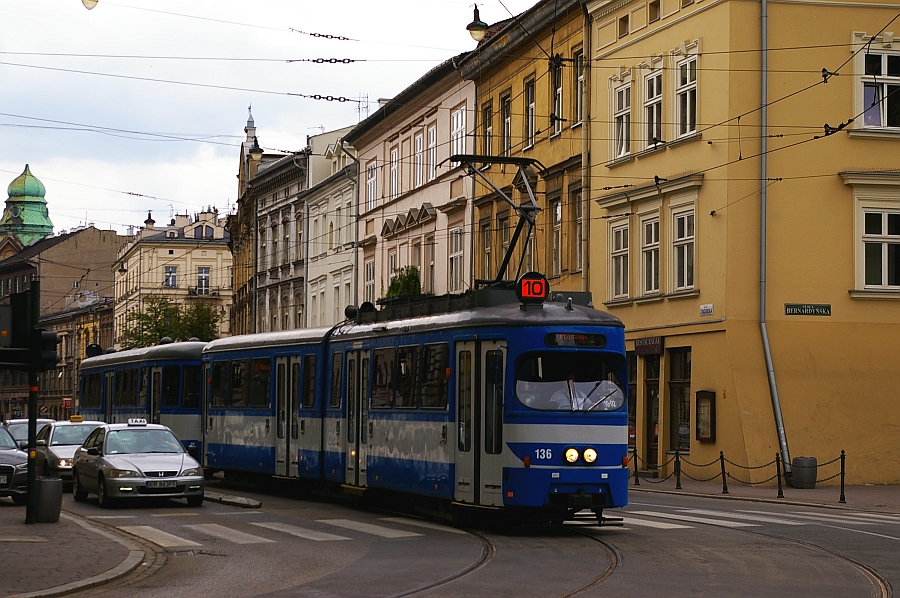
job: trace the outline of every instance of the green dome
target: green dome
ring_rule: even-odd
[[[46,193],[45,187],[40,180],[33,176],[27,163],[24,172],[9,184],[7,191],[9,198],[22,197],[43,198]]]

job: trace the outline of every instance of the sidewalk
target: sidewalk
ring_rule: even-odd
[[[58,523],[24,524],[25,508],[14,506],[9,499],[0,499],[0,598],[17,597],[59,596],[107,582],[127,574],[144,561],[145,551],[124,537],[109,531],[105,527],[63,510]],[[814,489],[783,488],[784,498],[777,498],[777,486],[746,486],[729,481],[728,494],[723,494],[721,482],[698,482],[682,479],[682,489],[676,489],[675,478],[658,483],[642,478],[638,487],[630,480],[630,500],[639,502],[641,493],[661,493],[698,496],[730,500],[745,500],[883,513],[900,514],[900,485],[846,486],[845,491],[846,504],[839,503],[840,486],[818,486]],[[208,491],[207,498],[217,502],[251,508],[260,506],[255,501],[228,503],[228,499],[240,501],[240,497],[231,497]]]

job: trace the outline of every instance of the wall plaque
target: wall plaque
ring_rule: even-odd
[[[830,304],[799,304],[785,303],[785,315],[818,316],[831,316],[832,314]]]

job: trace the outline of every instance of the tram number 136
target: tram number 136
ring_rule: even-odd
[[[535,460],[552,460],[552,448],[538,448],[534,450],[535,454]]]

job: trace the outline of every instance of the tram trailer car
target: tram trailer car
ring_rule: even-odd
[[[81,364],[79,379],[80,413],[86,419],[99,420],[108,423],[124,423],[133,417],[168,426],[191,453],[199,453],[201,438],[200,402],[202,391],[201,355],[206,343],[197,341],[172,342],[164,338],[162,343],[155,346],[109,353],[85,359]]]
[[[560,521],[589,508],[601,519],[602,509],[627,505],[627,366],[622,322],[607,313],[569,302],[545,302],[533,306],[509,302],[420,317],[365,323],[346,322],[331,329],[311,329],[241,336],[212,341],[203,351],[209,387],[205,402],[206,465],[214,469],[246,471],[328,481],[356,490],[384,489],[437,500],[452,508],[473,506],[503,509]]]

